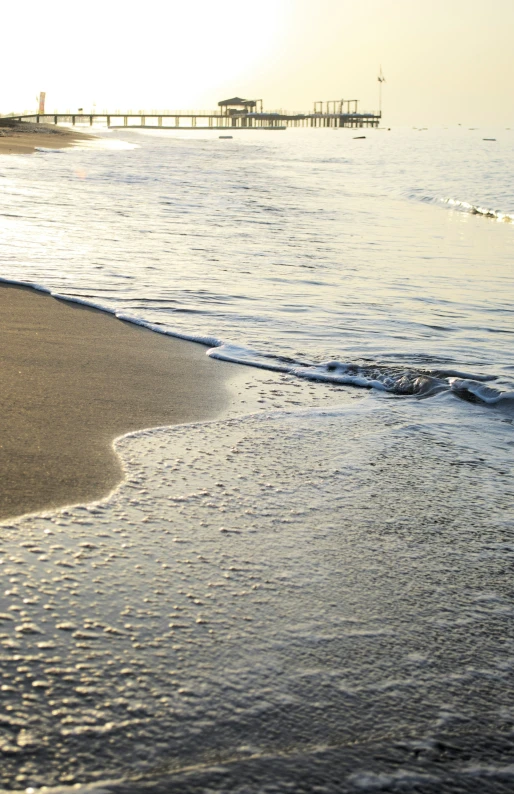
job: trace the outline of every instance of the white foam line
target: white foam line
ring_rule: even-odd
[[[106,306],[78,296],[71,296],[56,292],[49,288],[37,283],[11,279],[0,276],[0,283],[29,288],[45,293],[56,299],[66,302],[80,304],[113,315],[119,320],[143,327],[160,334],[201,344],[209,348],[206,352],[210,357],[225,361],[277,372],[292,373],[293,369],[284,365],[262,362],[246,358],[243,351],[240,355],[230,354],[229,349],[237,349],[236,346],[227,345],[217,337],[198,334],[186,333],[165,328],[160,325]]]
[[[238,347],[226,345],[225,343],[220,342],[214,348],[208,351],[208,355],[213,358],[225,361],[244,365],[266,370],[292,374],[295,374],[293,367],[279,364],[268,363],[264,361],[249,359],[245,356],[245,350],[237,354],[228,352],[232,349],[242,350]]]
[[[119,312],[114,311],[115,316],[119,319],[137,325],[141,326],[161,334],[199,343],[209,347],[217,347],[223,345],[222,341],[215,337],[205,336],[198,334],[188,334],[181,332],[169,330],[157,324],[149,322],[137,317]]]
[[[472,395],[476,397],[482,402],[489,405],[494,405],[502,401],[514,401],[514,391],[508,391],[502,392],[497,389],[487,386],[476,380],[469,380],[457,378],[450,378],[450,390],[458,394],[464,392]]]
[[[222,341],[215,337],[181,333],[181,332],[169,330],[159,325],[125,313],[88,299],[77,296],[66,295],[55,291],[38,283],[11,279],[0,276],[0,283],[16,286],[26,287],[49,295],[54,298],[65,302],[78,304],[101,311],[114,316],[119,320],[144,327],[157,333],[199,343],[209,347],[217,347],[223,345]]]
[[[160,325],[106,306],[91,300],[77,296],[64,295],[38,283],[10,279],[0,276],[0,283],[29,288],[42,292],[64,302],[75,303],[113,315],[119,320],[143,327],[156,333],[204,345],[208,348],[206,354],[213,358],[266,370],[284,373],[308,380],[319,381],[341,385],[348,385],[406,396],[415,396],[419,390],[408,391],[402,390],[398,391],[390,378],[382,380],[362,371],[358,365],[335,362],[327,362],[318,365],[304,366],[281,364],[279,358],[274,364],[269,358],[254,351],[225,343],[217,337],[171,330]],[[483,381],[496,380],[495,376],[466,373],[455,370],[433,370],[419,373],[421,377],[426,376],[447,381],[452,391],[457,394],[463,390],[457,387],[457,380]],[[474,390],[473,394],[486,402],[494,402],[487,393],[485,399]],[[507,393],[498,399],[512,399],[511,392]],[[424,396],[428,396],[430,390],[426,390]],[[253,353],[257,358],[252,358]]]

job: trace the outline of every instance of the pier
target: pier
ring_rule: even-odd
[[[272,112],[263,110],[262,100],[247,100],[236,97],[218,102],[218,110],[208,111],[122,111],[118,110],[86,113],[82,110],[50,113],[40,111],[33,113],[11,114],[9,117],[16,121],[25,121],[34,123],[84,125],[104,124],[109,128],[119,129],[132,128],[179,130],[252,130],[257,129],[284,130],[288,127],[335,128],[349,128],[378,127],[381,119],[381,113],[365,112],[358,112],[358,100],[316,101],[312,112],[300,112],[290,113],[281,110]]]

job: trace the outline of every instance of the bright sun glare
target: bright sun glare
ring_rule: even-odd
[[[0,113],[35,111],[37,93],[46,91],[48,110],[164,110],[214,109],[218,100],[236,95],[263,99],[266,109],[309,110],[316,99],[359,98],[361,110],[378,111],[378,74],[381,63],[388,80],[383,89],[387,124],[468,123],[501,123],[513,127],[511,97],[514,62],[511,32],[514,26],[514,0],[495,0],[495,14],[484,14],[484,0],[432,0],[429,4],[408,0],[143,0],[92,0],[74,5],[67,0],[26,0],[22,3],[7,3],[2,12],[2,58],[7,70],[0,93]]]
[[[289,3],[263,0],[256,4],[234,0],[198,0],[189,3],[172,1],[165,4],[151,0],[143,4],[91,1],[81,15],[77,12],[70,18],[69,4],[58,0],[50,0],[43,12],[36,8],[29,28],[20,9],[7,12],[11,29],[23,30],[24,50],[35,52],[43,48],[36,72],[32,59],[18,59],[16,90],[3,91],[2,105],[12,93],[11,102],[19,104],[20,100],[33,106],[37,92],[44,89],[47,94],[47,108],[99,107],[189,108],[213,104],[225,91],[244,92],[245,75],[253,71],[283,32]],[[44,42],[58,41],[60,46],[53,48]]]

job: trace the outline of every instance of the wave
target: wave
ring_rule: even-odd
[[[251,350],[227,344],[223,344],[209,351],[209,356],[223,360],[276,371],[313,381],[339,385],[347,385],[369,389],[373,389],[399,396],[429,397],[447,391],[466,401],[492,405],[505,401],[514,400],[514,391],[505,391],[485,385],[485,383],[498,380],[496,375],[471,373],[453,369],[428,369],[380,364],[362,365],[350,362],[342,362],[335,360],[317,364],[302,364],[283,357],[260,354]]]
[[[443,198],[438,200],[454,209],[474,215],[479,215],[485,217],[494,219],[503,222],[514,222],[514,214],[491,209],[467,202],[458,200],[451,198]]]
[[[449,378],[450,390],[458,396],[471,402],[480,402],[493,405],[503,402],[514,404],[514,390],[510,391],[502,391],[493,387],[485,386],[483,382],[478,382],[474,379]]]
[[[429,397],[446,390],[467,401],[494,405],[503,401],[514,401],[514,391],[504,391],[483,384],[497,380],[497,375],[470,373],[455,369],[428,369],[376,363],[368,365],[334,360],[320,363],[302,362],[281,355],[261,353],[252,349],[227,343],[216,337],[203,334],[182,333],[167,327],[78,296],[60,294],[38,283],[9,279],[0,276],[0,283],[32,289],[45,293],[59,300],[84,305],[114,315],[120,320],[144,327],[158,333],[202,344],[209,348],[206,353],[212,358],[282,373],[312,381],[374,389],[399,396]]]
[[[484,386],[485,382],[496,380],[497,376],[467,373],[456,370],[428,370],[380,365],[362,365],[332,361],[317,366],[296,368],[292,373],[312,380],[320,380],[340,384],[352,385],[369,389],[375,389],[399,396],[408,396],[429,397],[444,391],[452,391],[456,396],[468,399],[468,394],[473,394],[477,401],[492,404],[510,396],[511,392],[503,392],[498,389]]]
[[[454,210],[474,215],[477,215],[495,220],[499,222],[514,223],[514,213],[490,208],[476,204],[448,197],[437,197],[429,195],[420,195],[420,191],[408,194],[408,198],[426,203],[435,204],[443,204]]]

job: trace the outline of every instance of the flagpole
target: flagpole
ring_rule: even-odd
[[[378,78],[379,88],[379,112],[380,118],[382,115],[382,83],[385,82],[385,78],[383,75],[382,68],[380,65],[380,70],[377,80]]]

